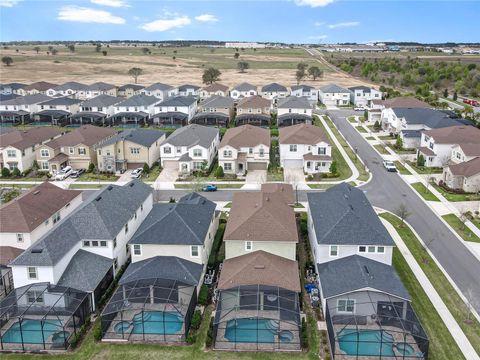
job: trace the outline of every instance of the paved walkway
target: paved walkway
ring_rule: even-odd
[[[380,219],[391,235],[395,242],[397,247],[404,257],[415,276],[419,282],[435,308],[445,324],[455,341],[467,360],[480,360],[479,356],[448,309],[438,293],[430,282],[402,239],[391,224],[386,219]]]

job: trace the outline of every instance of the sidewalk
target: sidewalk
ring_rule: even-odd
[[[417,279],[445,324],[455,341],[467,360],[480,360],[479,356],[448,309],[438,293],[430,282],[420,266],[418,264],[406,245],[393,226],[386,220],[381,218],[382,222],[387,229],[394,240],[398,249],[402,254]]]

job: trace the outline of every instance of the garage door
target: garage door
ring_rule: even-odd
[[[178,161],[174,160],[165,160],[163,163],[163,168],[174,169],[178,169]]]
[[[284,160],[284,168],[303,168],[303,160],[290,159],[288,160]]]
[[[90,162],[87,160],[71,160],[67,163],[74,169],[88,169]]]
[[[247,162],[247,170],[266,170],[267,168],[267,163],[265,162]]]

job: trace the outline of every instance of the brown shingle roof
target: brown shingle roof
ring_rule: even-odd
[[[221,91],[226,92],[229,88],[228,86],[218,83],[214,83],[212,84],[207,86],[203,88],[204,91],[211,92]]]
[[[45,144],[46,145],[54,149],[64,146],[75,146],[81,144],[88,146],[92,146],[96,144],[105,139],[109,138],[117,133],[114,129],[110,128],[93,126],[94,125],[84,125],[71,132],[64,135]]]
[[[45,182],[33,188],[28,192],[1,206],[0,209],[0,232],[27,233],[32,231],[71,201],[76,197],[81,195],[81,191],[73,190],[66,190],[47,182]]]
[[[277,241],[298,242],[298,235],[294,210],[286,203],[281,195],[275,193],[249,192],[234,193],[232,205],[223,240]]]
[[[466,162],[458,163],[460,164],[449,165],[449,168],[453,175],[460,176],[470,177],[475,175],[480,174],[480,157],[478,157],[473,159]]]
[[[430,156],[434,156],[436,155],[430,148],[426,147],[420,147],[419,149],[419,153],[420,152],[425,155]]]
[[[23,250],[21,249],[9,246],[0,246],[0,266],[6,266],[23,252]]]
[[[435,140],[435,143],[442,144],[476,144],[480,147],[480,130],[473,126],[466,126],[453,126],[423,131],[424,134],[431,137]]]
[[[414,97],[407,96],[405,97],[398,97],[390,99],[384,100],[372,100],[372,104],[373,103],[377,105],[382,105],[386,108],[397,108],[395,107],[404,108],[433,108],[430,104],[419,100]]]
[[[328,137],[320,127],[314,125],[304,124],[299,124],[291,126],[284,127],[279,130],[279,140],[280,144],[301,144],[314,145],[320,142],[330,143]]]
[[[26,91],[37,89],[35,90],[41,91],[45,91],[49,89],[54,88],[58,86],[58,84],[51,83],[42,81],[38,82],[36,82],[22,88]]]
[[[469,143],[467,144],[459,144],[459,146],[462,150],[466,156],[480,156],[480,145],[478,144],[473,143]]]
[[[293,190],[293,186],[291,184],[279,183],[265,183],[261,185],[261,191],[266,194],[270,193],[274,193],[281,196],[287,204],[292,204],[295,202]]]
[[[238,102],[237,108],[246,108],[244,109],[253,108],[266,108],[271,106],[271,101],[261,97],[261,96],[256,95],[254,96],[246,97],[242,99]]]
[[[248,125],[244,125],[237,127],[228,129],[222,139],[220,144],[220,148],[227,145],[231,146],[236,149],[238,149],[241,147],[253,147],[262,144],[269,146],[270,144],[270,130],[261,128],[256,126]]]
[[[321,161],[328,161],[332,160],[332,157],[325,155],[318,155],[310,153],[308,153],[303,155],[303,159],[305,160],[309,160],[316,161],[314,160]]]
[[[60,130],[48,127],[36,127],[31,129],[15,131],[5,134],[0,137],[0,147],[12,146],[18,149],[22,150],[27,148],[33,145],[41,143],[57,136],[64,133]]]
[[[219,289],[224,290],[239,286],[254,285],[259,285],[274,286],[297,292],[301,291],[299,278],[298,263],[294,261],[262,251],[255,251],[254,253],[239,256],[224,261],[221,274],[218,285]]]

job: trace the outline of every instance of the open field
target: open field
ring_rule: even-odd
[[[47,45],[40,46],[38,55],[32,46],[14,46],[0,50],[1,56],[11,56],[14,62],[10,67],[0,66],[0,75],[3,82],[20,82],[29,83],[42,80],[57,83],[72,81],[87,83],[102,81],[119,85],[133,82],[133,78],[126,74],[131,67],[141,67],[145,74],[139,77],[138,83],[148,85],[155,82],[161,82],[174,85],[180,85],[185,83],[201,85],[203,69],[212,66],[221,70],[222,74],[220,82],[230,86],[246,81],[260,86],[274,81],[287,85],[292,85],[296,83],[295,77],[296,65],[301,62],[320,67],[324,72],[323,78],[316,81],[305,79],[302,83],[318,86],[333,82],[343,86],[351,86],[363,83],[345,74],[338,74],[324,64],[316,60],[302,49],[246,49],[240,52],[239,60],[234,58],[235,49],[217,48],[213,49],[188,47],[162,48],[149,47],[151,54],[144,54],[142,47],[120,46],[101,47],[108,52],[106,57],[100,52],[96,52],[94,45],[77,45],[73,54],[63,45],[57,45],[53,47],[59,51],[56,55],[47,54],[49,50]],[[251,68],[245,73],[239,73],[236,68],[238,61],[247,61]]]

